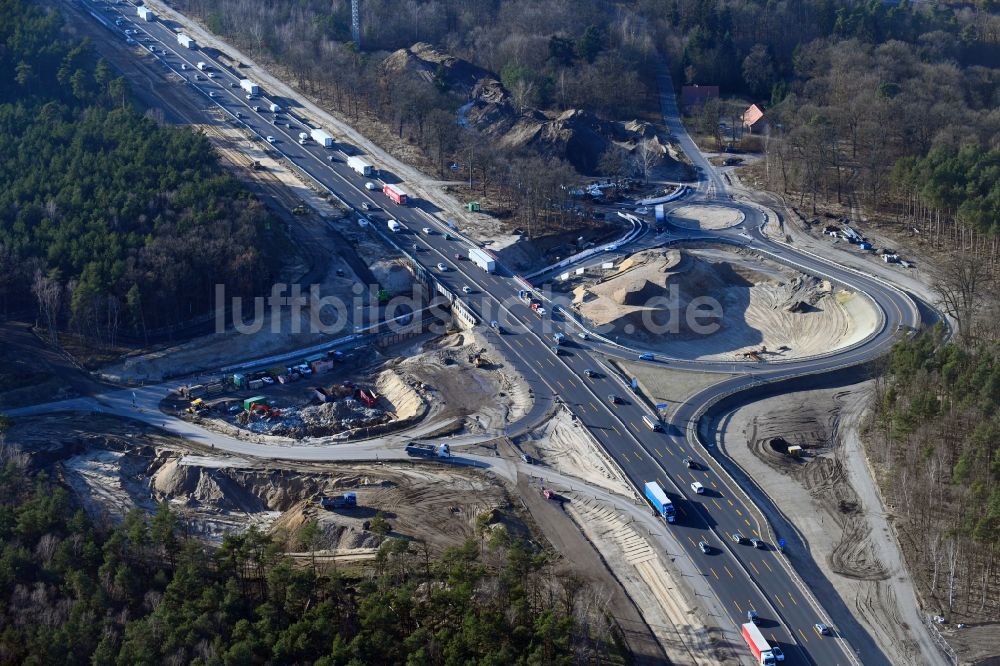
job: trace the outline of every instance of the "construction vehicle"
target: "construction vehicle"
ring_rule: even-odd
[[[372,390],[364,389],[362,388],[357,390],[357,398],[368,407],[371,408],[375,407],[378,401],[378,395]]]
[[[200,414],[208,410],[208,407],[205,403],[203,399],[198,398],[191,401],[190,405],[186,409],[187,413],[192,414]]]
[[[328,510],[339,509],[352,509],[357,507],[357,497],[355,492],[348,492],[341,495],[332,497],[321,497],[319,501],[321,507]]]
[[[432,444],[416,443],[412,442],[405,446],[404,450],[408,455],[418,457],[429,457],[450,458],[451,456],[448,444],[441,444],[436,446]]]

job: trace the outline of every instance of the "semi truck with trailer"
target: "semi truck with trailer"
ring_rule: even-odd
[[[431,458],[435,457],[442,458],[451,458],[449,445],[445,443],[437,445],[412,442],[404,447],[405,452],[410,456]]]
[[[240,87],[246,92],[251,95],[257,95],[261,92],[258,84],[248,79],[242,79],[240,82]]]
[[[357,507],[357,497],[355,492],[348,492],[341,495],[332,497],[322,497],[320,500],[321,507],[328,510],[337,509],[352,509]]]
[[[397,186],[390,184],[385,184],[383,187],[383,193],[391,200],[398,205],[407,205],[409,197],[407,193]]]
[[[495,271],[496,263],[492,256],[483,250],[476,248],[470,248],[468,254],[469,260],[481,268],[487,273],[491,274]]]
[[[673,523],[676,519],[676,510],[673,504],[661,487],[656,481],[645,482],[645,496],[652,504],[656,509],[660,516],[664,518],[668,523]]]
[[[757,625],[751,622],[741,625],[741,633],[752,653],[754,655],[755,663],[761,666],[774,666],[776,663],[776,659],[769,644],[767,642]]]
[[[311,138],[319,145],[328,148],[333,147],[333,138],[323,130],[319,129],[312,129],[310,133]]]
[[[177,35],[177,40],[179,45],[186,48],[191,49],[195,49],[196,45],[195,41],[190,37],[182,33]]]
[[[360,175],[367,177],[371,176],[373,173],[373,166],[358,157],[352,156],[347,158],[347,163],[350,168]]]

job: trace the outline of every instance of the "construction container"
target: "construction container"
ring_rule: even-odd
[[[245,375],[237,373],[232,376],[232,382],[234,386],[238,388],[242,388],[246,386],[247,380]]]
[[[248,412],[254,404],[267,404],[267,398],[264,396],[257,396],[248,398],[243,401],[243,409]]]
[[[326,372],[332,369],[334,364],[333,360],[327,360],[317,360],[310,363],[310,367],[315,374],[318,374]]]
[[[252,380],[248,382],[247,387],[252,390],[255,390],[263,388],[265,382],[261,379],[255,379],[257,380]]]
[[[787,453],[789,456],[800,457],[802,454],[802,447],[797,445],[792,445],[787,448]]]

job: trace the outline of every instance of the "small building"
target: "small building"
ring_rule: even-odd
[[[681,90],[681,107],[683,112],[691,112],[705,103],[708,99],[718,99],[720,95],[720,90],[718,85],[711,86],[691,85],[689,86],[683,86]]]
[[[744,112],[742,116],[742,124],[744,129],[751,134],[762,134],[766,132],[768,126],[768,122],[763,110],[756,104],[752,104]]]

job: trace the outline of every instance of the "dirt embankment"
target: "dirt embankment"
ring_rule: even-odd
[[[226,532],[240,532],[254,525],[285,540],[291,550],[302,549],[298,532],[306,520],[317,519],[324,537],[316,547],[330,554],[372,554],[380,538],[369,529],[371,520],[379,511],[390,521],[392,535],[427,543],[432,553],[460,544],[476,535],[476,519],[487,513],[490,521],[522,536],[528,531],[513,511],[503,484],[471,468],[438,465],[388,464],[290,464],[211,455],[147,426],[107,416],[62,414],[17,420],[7,435],[7,441],[21,447],[30,457],[33,466],[63,478],[88,513],[100,520],[120,521],[135,506],[152,513],[160,501],[167,501],[190,533],[217,544]],[[357,492],[358,508],[327,511],[318,505],[319,498],[339,495],[345,492]]]
[[[713,248],[645,251],[632,255],[611,270],[589,276],[573,288],[573,306],[603,335],[677,357],[719,360],[742,360],[756,356],[761,360],[779,360],[821,354],[852,344],[872,332],[878,321],[876,313],[858,294],[834,288],[829,282],[801,274],[747,252]]]
[[[936,665],[945,663],[923,621],[930,614],[919,608],[912,581],[891,528],[891,516],[886,513],[868,471],[857,436],[864,408],[870,398],[864,385],[838,389],[824,389],[765,399],[734,412],[719,440],[723,449],[769,495],[803,536],[814,559],[852,611],[895,664]],[[802,446],[802,456],[789,455],[788,446]]]
[[[393,52],[379,65],[388,78],[407,78],[429,85],[445,85],[460,99],[469,100],[457,110],[459,124],[477,128],[501,146],[518,149],[526,148],[547,156],[563,157],[583,174],[595,174],[601,157],[609,147],[617,146],[628,152],[635,151],[641,142],[646,141],[666,161],[672,161],[664,142],[650,123],[636,120],[621,122],[604,121],[584,110],[572,109],[559,112],[545,112],[533,108],[519,109],[496,74],[442,51],[427,43],[418,42],[410,47]]]

